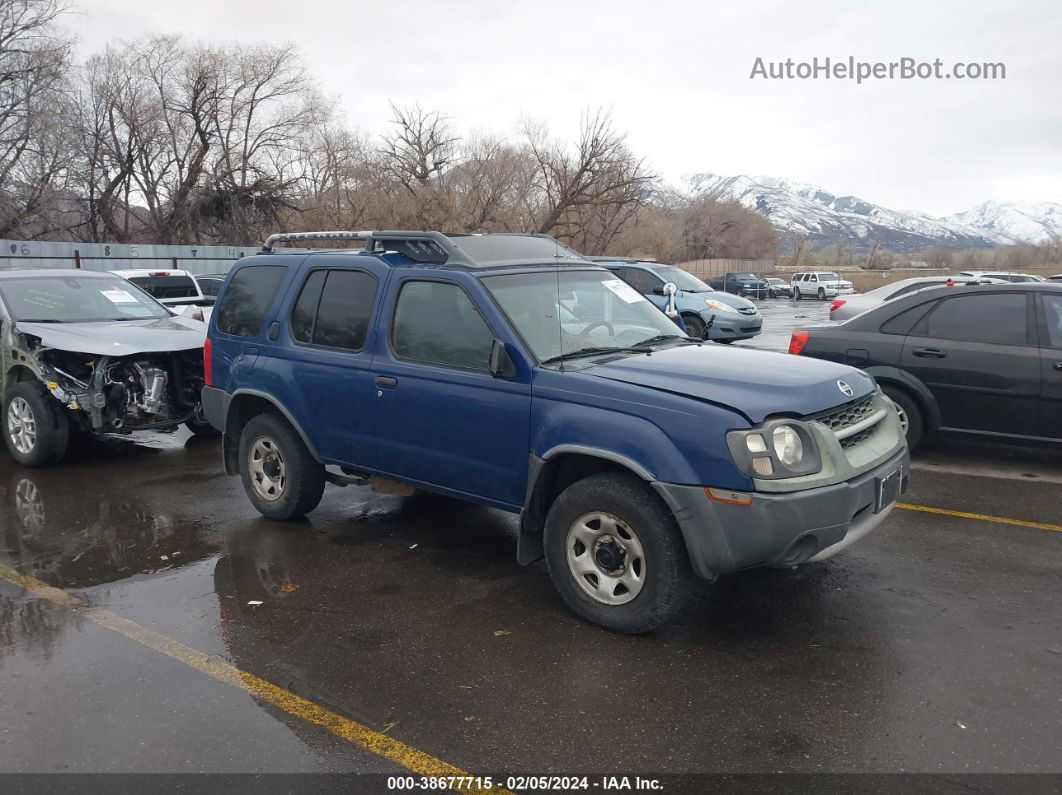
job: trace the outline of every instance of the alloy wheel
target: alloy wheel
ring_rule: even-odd
[[[35,446],[37,438],[36,420],[32,409],[27,401],[20,396],[11,399],[8,409],[7,424],[9,436],[16,450],[23,455],[27,455],[31,453]]]

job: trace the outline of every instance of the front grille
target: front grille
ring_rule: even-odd
[[[873,393],[863,398],[812,418],[828,426],[834,432],[840,431],[865,419],[874,413],[873,400]]]
[[[741,327],[741,331],[745,333],[750,333],[757,332],[761,330],[761,326],[756,326],[752,327]]]
[[[840,442],[842,448],[847,450],[860,444],[868,439],[877,431],[880,426],[880,421],[869,428],[863,430],[858,433],[843,439]]]

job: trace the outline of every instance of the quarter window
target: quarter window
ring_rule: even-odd
[[[1027,299],[1025,293],[995,293],[957,296],[943,301],[920,325],[920,335],[943,339],[973,341],[1004,344],[1025,344],[1027,340]]]
[[[241,269],[234,275],[227,288],[218,312],[218,331],[236,336],[253,337],[259,334],[269,309],[283,280],[286,268],[282,266],[249,266]]]
[[[392,336],[395,353],[401,358],[456,367],[484,370],[488,368],[493,339],[493,334],[463,289],[453,284],[437,282],[412,281],[403,285],[396,305]]]
[[[1043,303],[1049,346],[1053,348],[1062,349],[1062,296],[1056,295],[1044,295]]]

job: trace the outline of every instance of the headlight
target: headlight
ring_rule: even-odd
[[[822,470],[822,460],[816,443],[809,429],[803,422],[786,419],[767,420],[759,427],[741,431],[732,431],[727,434],[727,443],[733,459],[739,470],[751,477],[761,479],[779,479],[812,474]]]
[[[705,299],[706,306],[716,312],[721,313],[737,313],[737,310],[733,307],[720,301],[712,299]]]
[[[791,426],[782,425],[775,428],[772,433],[773,445],[776,456],[784,465],[791,468],[797,466],[803,458],[803,445],[799,436]]]

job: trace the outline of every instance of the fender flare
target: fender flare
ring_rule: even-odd
[[[271,395],[260,390],[241,388],[231,394],[225,412],[225,428],[223,440],[223,455],[227,474],[233,475],[239,473],[238,464],[238,449],[239,441],[229,429],[235,425],[234,420],[240,397],[252,397],[262,400],[279,412],[298,434],[315,460],[321,464],[325,463],[318,453],[314,444],[301,426],[288,409]]]
[[[882,385],[894,384],[908,390],[924,410],[927,431],[940,427],[942,423],[940,408],[932,393],[924,383],[908,372],[899,368],[890,366],[871,366],[863,369]]]

